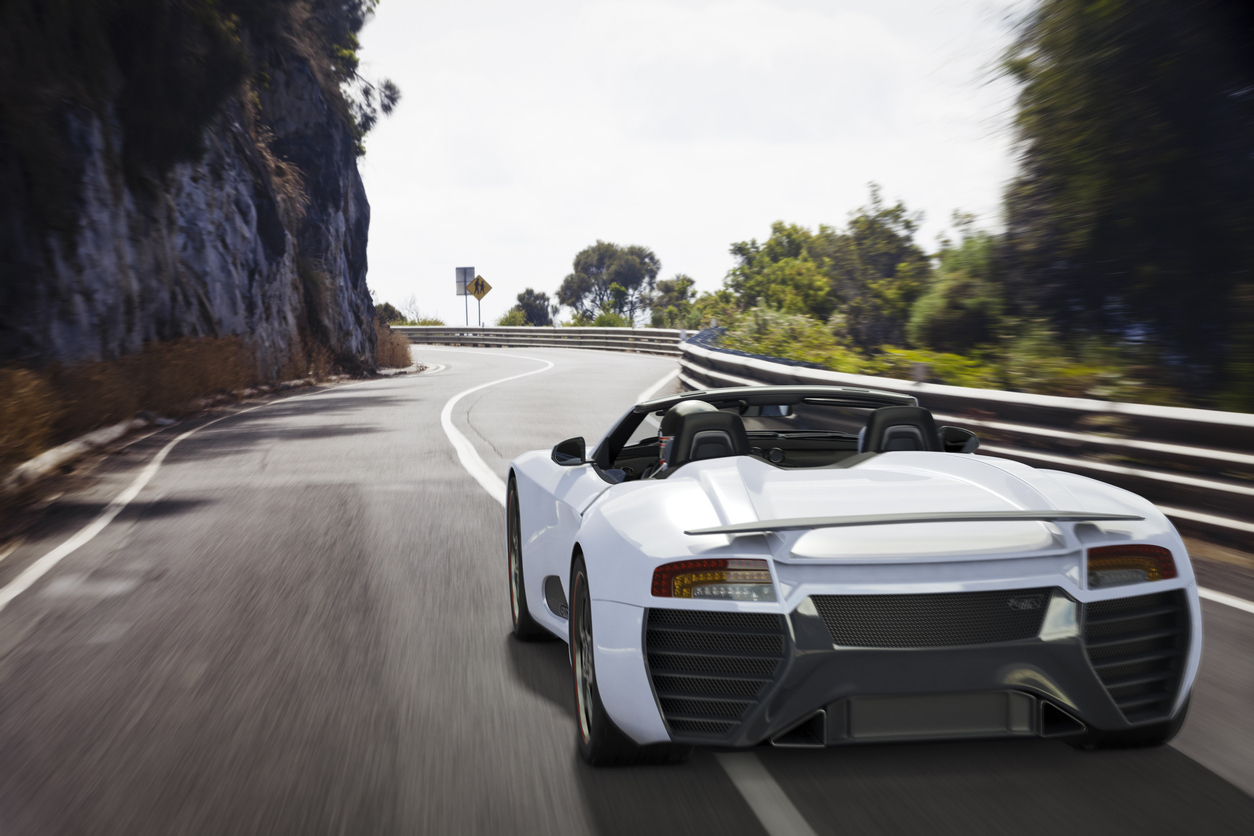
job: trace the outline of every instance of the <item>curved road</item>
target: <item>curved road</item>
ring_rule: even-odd
[[[0,591],[94,520],[177,435],[204,426],[175,445],[139,493],[112,521],[0,610],[0,834],[329,833],[928,833],[1249,833],[1254,822],[1254,615],[1206,601],[1207,648],[1190,723],[1175,746],[1150,751],[1079,753],[1055,741],[959,743],[697,755],[682,766],[593,770],[577,760],[566,646],[559,642],[524,645],[509,638],[502,507],[490,492],[491,474],[473,479],[441,426],[441,411],[459,393],[502,378],[542,371],[464,394],[447,416],[498,479],[512,456],[578,434],[594,440],[637,396],[675,368],[674,360],[576,350],[485,350],[424,347],[417,354],[440,371],[342,386],[170,427],[98,462],[89,479],[49,507],[19,548],[0,560]]]

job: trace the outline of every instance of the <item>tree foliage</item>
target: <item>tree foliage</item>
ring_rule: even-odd
[[[724,286],[739,298],[741,309],[759,305],[792,314],[807,314],[822,320],[839,315],[842,328],[856,347],[872,350],[883,344],[902,344],[912,305],[924,288],[931,270],[926,255],[912,240],[922,218],[900,203],[885,205],[879,187],[872,183],[870,203],[851,214],[843,230],[821,225],[816,232],[794,224],[773,223],[771,237],[761,244],[753,239],[731,245],[731,252],[740,262],[727,275]]]
[[[632,324],[645,308],[661,267],[660,261],[650,248],[638,245],[622,246],[599,240],[594,244],[579,252],[574,259],[573,272],[564,279],[558,291],[557,297],[560,304],[572,308],[578,319],[593,319],[604,313],[614,313]]]
[[[915,345],[941,352],[960,353],[994,341],[1003,315],[1001,287],[995,272],[994,252],[998,239],[990,233],[972,229],[969,225],[963,228],[961,242],[945,241],[938,256],[938,266],[932,282],[912,308],[908,328],[909,342]]]
[[[553,316],[560,309],[552,303],[547,293],[538,292],[531,288],[527,288],[517,296],[517,304],[514,309],[520,312],[524,319],[524,324],[538,327],[543,326],[549,326],[553,324]]]
[[[1005,70],[1022,83],[1017,119],[1022,171],[1008,192],[1007,294],[1017,313],[1044,316],[1065,336],[1091,332],[1118,343],[1160,345],[1164,360],[1197,390],[1254,384],[1234,366],[1242,320],[1254,314],[1247,304],[1254,265],[1254,170],[1249,153],[1254,144],[1254,32],[1248,4],[1218,0],[1182,3],[1171,0],[1043,0],[1020,26],[1018,40],[1005,59]]]
[[[651,323],[652,327],[671,328],[681,328],[694,327],[690,323],[694,313],[693,302],[696,296],[695,280],[685,274],[680,273],[670,279],[660,280],[656,283],[656,292],[647,300],[651,315]]]

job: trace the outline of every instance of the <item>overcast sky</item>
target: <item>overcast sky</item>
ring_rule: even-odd
[[[1002,189],[1014,170],[1008,128],[1014,89],[990,71],[1011,37],[1008,15],[1024,8],[1024,0],[539,0],[529,3],[487,0],[385,0],[362,34],[364,73],[396,80],[405,96],[396,112],[370,134],[361,167],[372,209],[368,283],[382,302],[417,296],[424,312],[456,325],[464,321],[463,300],[454,295],[454,268],[472,265],[494,288],[483,302],[483,320],[490,325],[526,286],[554,294],[577,252],[599,239],[651,247],[663,263],[661,278],[687,272],[702,290],[716,290],[733,261],[727,250],[734,241],[768,237],[772,221],[838,225],[868,197],[867,182],[880,182],[886,196],[927,214],[919,243],[930,250],[955,209],[975,212],[983,225],[996,226]]]

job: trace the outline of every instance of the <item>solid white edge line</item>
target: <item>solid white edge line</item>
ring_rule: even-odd
[[[189,436],[220,421],[276,404],[289,402],[340,390],[347,387],[341,386],[334,388],[269,402],[216,418],[177,436],[158,452],[126,489],[119,493],[94,520],[57,547],[34,562],[0,590],[0,612],[19,595],[28,589],[63,559],[93,539],[133,500],[152,478],[173,447]]]
[[[504,507],[506,503],[506,487],[504,482],[486,463],[479,455],[470,441],[452,424],[452,409],[463,397],[488,387],[546,371],[553,368],[555,364],[550,361],[522,355],[497,355],[543,363],[544,367],[475,386],[456,394],[446,402],[441,413],[441,423],[445,433],[454,448],[463,467],[488,493]],[[487,352],[476,352],[482,354]]]
[[[637,398],[636,403],[638,404],[650,399],[661,389],[668,383],[674,379],[679,375],[679,370],[677,369],[670,372],[640,394]]]
[[[1198,586],[1198,593],[1200,598],[1229,606],[1254,615],[1254,603],[1236,596]]]
[[[715,757],[770,836],[817,836],[815,830],[811,827],[780,786],[753,752],[738,753],[716,753]]]

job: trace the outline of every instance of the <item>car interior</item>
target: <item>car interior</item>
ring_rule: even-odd
[[[975,435],[952,426],[938,429],[929,410],[915,406],[886,406],[874,409],[825,404],[815,397],[793,405],[726,405],[714,412],[701,412],[680,416],[666,468],[659,467],[661,449],[658,435],[646,435],[620,449],[610,462],[612,470],[622,472],[621,481],[667,477],[689,462],[732,456],[753,456],[781,468],[805,468],[841,466],[857,455],[895,451],[970,452],[976,448]]]

